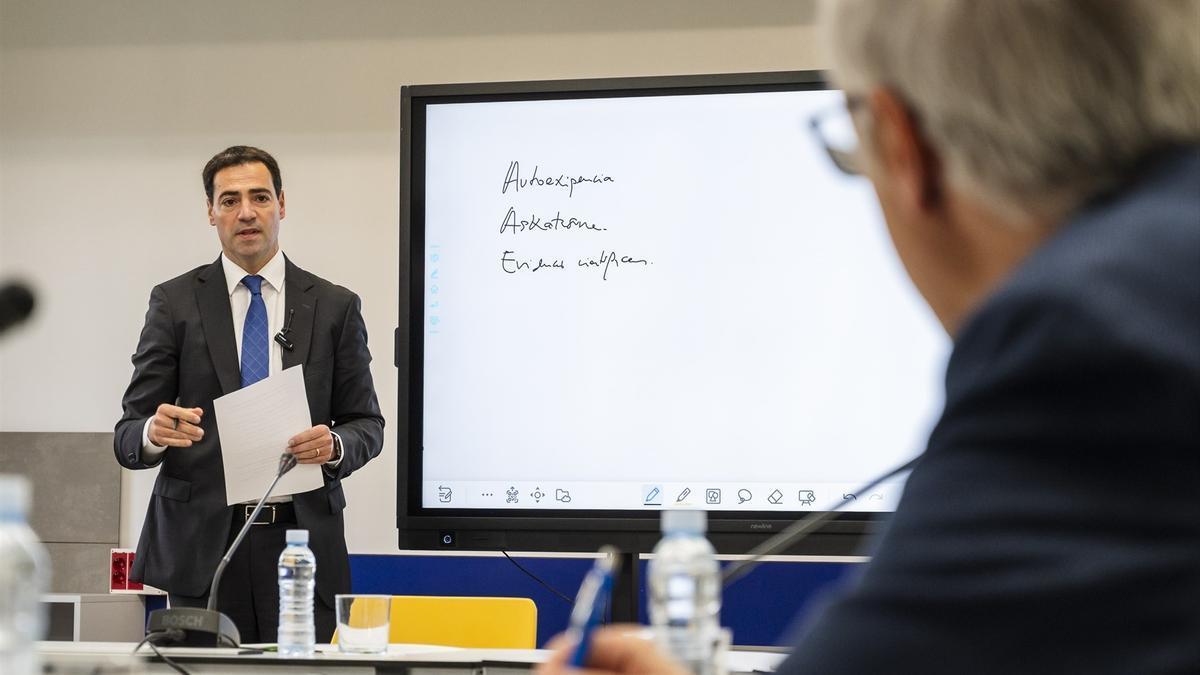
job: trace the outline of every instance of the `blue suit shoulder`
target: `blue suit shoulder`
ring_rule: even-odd
[[[1014,338],[1036,339],[1041,336],[1090,342],[1093,350],[1102,342],[1118,352],[1134,353],[1152,363],[1182,369],[1195,382],[1200,382],[1200,147],[1171,150],[1151,160],[1132,183],[1092,201],[1017,269],[1007,284],[997,291],[969,320],[957,339],[953,365],[972,370],[965,361],[979,359],[981,368],[998,351],[1010,350]],[[1057,324],[1054,330],[1036,331],[1036,327]]]

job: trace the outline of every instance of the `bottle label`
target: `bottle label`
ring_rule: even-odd
[[[666,600],[665,607],[668,624],[672,626],[687,626],[695,619],[697,585],[695,579],[687,574],[677,574],[667,578],[666,589]]]

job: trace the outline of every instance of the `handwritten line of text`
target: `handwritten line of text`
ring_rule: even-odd
[[[505,250],[500,258],[501,268],[506,274],[516,274],[520,272],[537,272],[543,270],[565,270],[567,267],[564,259],[551,259],[539,258],[535,260],[531,258],[525,259],[514,257],[514,250]],[[623,265],[636,265],[647,266],[653,263],[643,258],[637,258],[627,255],[619,255],[613,251],[602,250],[598,257],[583,256],[576,260],[576,268],[594,268],[602,270],[602,279],[606,281],[610,269],[617,268]]]
[[[611,183],[615,180],[610,176],[600,173],[591,176],[559,174],[555,177],[539,177],[538,173],[540,168],[537,164],[529,178],[521,178],[519,161],[511,161],[502,187],[501,194],[506,194],[510,187],[516,192],[525,189],[535,187],[554,187],[567,189],[572,198],[576,185],[589,184]]]

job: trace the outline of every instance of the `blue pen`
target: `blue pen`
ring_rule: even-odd
[[[570,632],[577,642],[570,661],[571,668],[582,668],[587,662],[592,634],[600,622],[606,604],[611,594],[615,576],[619,569],[619,552],[614,546],[604,546],[599,549],[603,556],[598,559],[581,584],[570,619]]]

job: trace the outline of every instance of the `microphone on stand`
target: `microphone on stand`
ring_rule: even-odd
[[[285,452],[280,457],[277,475],[255,507],[218,565],[211,583],[207,608],[170,608],[151,611],[147,625],[147,634],[162,633],[161,637],[149,641],[156,645],[215,647],[239,647],[240,635],[232,620],[216,609],[217,593],[222,574],[265,503],[281,478],[296,465],[297,461],[293,454]]]
[[[834,518],[842,508],[851,500],[851,496],[844,496],[842,500],[827,511],[809,513],[747,553],[746,557],[728,566],[722,573],[722,584],[725,589],[749,572],[760,563],[762,558],[784,551],[805,538],[823,524]],[[855,490],[853,494],[865,492],[886,480],[911,468],[916,464],[920,455],[903,464],[888,471]]]

